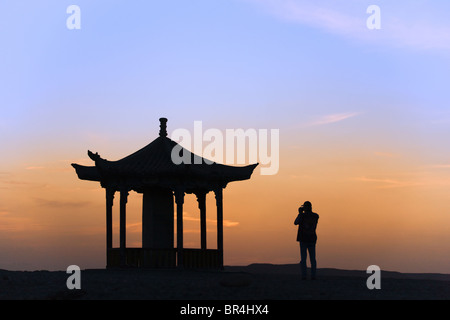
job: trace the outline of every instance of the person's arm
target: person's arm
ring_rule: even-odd
[[[301,214],[298,214],[298,215],[295,220],[294,223],[294,225],[299,225],[300,224]]]

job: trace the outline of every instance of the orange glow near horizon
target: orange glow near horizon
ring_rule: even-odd
[[[417,167],[402,157],[379,151],[351,150],[350,145],[345,153],[333,154],[308,146],[301,148],[284,145],[280,151],[280,172],[273,176],[260,176],[258,167],[250,180],[230,183],[224,191],[224,257],[226,265],[245,265],[253,263],[296,263],[300,260],[294,222],[299,205],[308,200],[312,202],[314,211],[320,215],[318,230],[318,267],[363,269],[372,264],[378,264],[382,269],[406,272],[445,272],[449,270],[450,234],[449,204],[445,190],[450,184],[449,174],[441,168]],[[20,163],[1,173],[2,203],[0,209],[1,251],[0,269],[65,269],[66,265],[77,264],[84,268],[103,268],[105,264],[105,193],[98,183],[78,180],[69,160],[44,163]],[[186,195],[184,209],[184,247],[200,248],[200,235],[199,212],[195,195]],[[127,207],[127,247],[141,247],[142,196],[131,191]],[[207,194],[207,248],[216,248],[216,211],[214,194]],[[118,195],[116,195],[113,211],[113,245],[117,248],[119,234]]]

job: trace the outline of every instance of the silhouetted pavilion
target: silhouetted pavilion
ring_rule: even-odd
[[[219,268],[223,267],[223,190],[229,182],[249,179],[257,164],[240,167],[230,166],[216,163],[206,164],[204,159],[183,148],[167,137],[166,125],[167,119],[161,117],[159,137],[140,150],[118,161],[111,161],[104,159],[97,153],[88,152],[89,157],[95,162],[95,166],[87,166],[72,164],[81,180],[98,181],[106,191],[106,231],[107,267],[120,266],[157,267],[173,267],[178,266]],[[200,212],[201,249],[187,249],[183,247],[183,207],[185,193],[196,195]],[[142,248],[126,248],[126,207],[128,195],[131,189],[143,195],[142,230]],[[217,213],[217,249],[207,249],[206,240],[206,196],[212,190],[215,194]],[[120,248],[112,248],[112,209],[115,192],[120,192]],[[173,162],[171,156],[174,146],[179,147],[185,160],[187,152],[192,164],[182,163],[178,165]],[[177,248],[174,247],[174,198],[177,209]]]

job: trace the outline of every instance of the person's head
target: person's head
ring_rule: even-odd
[[[312,212],[312,206],[311,202],[307,201],[305,201],[303,205],[299,208],[299,213],[301,213],[303,211],[308,212]]]

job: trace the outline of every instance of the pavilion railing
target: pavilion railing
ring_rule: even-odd
[[[219,261],[219,251],[214,249],[183,249],[183,266],[187,268],[220,268]]]
[[[108,250],[107,255],[107,267],[119,267],[123,266],[132,267],[155,268],[173,268],[179,266],[179,262],[177,248],[165,249],[133,248],[125,248],[125,265],[123,265],[120,248],[113,248]],[[220,268],[219,257],[219,251],[215,249],[184,249],[180,252],[183,256],[182,260],[183,267],[188,268]]]

